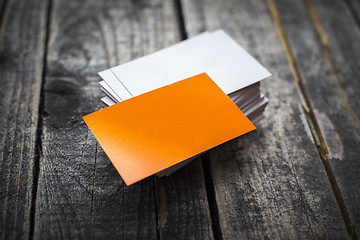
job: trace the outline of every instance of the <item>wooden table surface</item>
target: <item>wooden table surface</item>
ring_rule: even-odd
[[[356,239],[360,232],[360,0],[354,0],[156,0],[0,0],[0,235],[0,239],[309,239]],[[207,30],[215,30],[221,27],[272,72],[273,77],[263,82],[262,90],[270,100],[265,117],[256,131],[217,147],[169,177],[150,177],[127,188],[81,117],[102,107],[97,72],[163,48]]]

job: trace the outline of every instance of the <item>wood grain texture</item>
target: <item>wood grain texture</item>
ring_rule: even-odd
[[[46,78],[44,90],[45,106],[43,119],[44,123],[42,138],[43,155],[40,162],[40,171],[37,200],[34,238],[39,239],[101,238],[114,239],[141,239],[145,237],[149,239],[157,239],[157,228],[153,183],[151,178],[127,188],[83,121],[81,117],[102,107],[100,100],[101,94],[99,89],[97,72],[117,63],[129,60],[142,54],[143,49],[162,34],[157,25],[150,25],[162,10],[159,1],[146,2],[140,1],[109,1],[103,2],[91,1],[54,1],[52,7]],[[142,22],[148,22],[151,28],[147,31],[143,31],[146,26]]]
[[[33,185],[36,136],[38,120],[38,113],[40,98],[40,92],[42,79],[47,9],[47,1],[15,1],[9,0],[5,6],[1,1],[2,10],[0,40],[0,155],[0,239],[29,239],[30,227]]]
[[[359,130],[360,116],[360,83],[357,79],[360,73],[360,33],[351,13],[343,1],[337,1],[328,5],[326,1],[309,1],[305,4],[301,2],[276,0],[286,35],[291,46],[312,108],[318,121],[328,152],[325,159],[330,164],[346,206],[346,211],[355,230],[359,235],[360,227],[360,178],[359,174],[360,164],[360,134]]]
[[[5,13],[6,5],[6,1],[4,0],[0,0],[0,20],[1,22]]]
[[[345,0],[346,3],[349,10],[352,14],[354,19],[356,22],[359,29],[360,29],[360,1],[358,0]]]
[[[339,209],[337,205],[312,136],[306,115],[302,112],[297,95],[295,80],[266,2],[261,0],[253,1],[228,1],[224,2],[210,1],[193,1],[183,0],[183,4],[186,28],[190,37],[202,31],[222,28],[233,37],[273,73],[273,77],[263,82],[263,90],[270,101],[269,106],[266,111],[266,119],[262,122],[257,131],[218,147],[210,152],[210,167],[213,179],[222,235],[224,239],[251,239],[324,238],[346,238],[347,234]]]
[[[329,4],[325,1],[315,0],[317,1],[307,0],[310,14],[314,11],[314,16],[310,16],[323,45],[325,58],[333,75],[334,80],[339,82],[338,85],[338,89],[349,106],[345,105],[352,119],[354,127],[360,137],[360,102],[358,98],[360,90],[360,82],[354,80],[360,75],[360,64],[359,60],[360,56],[360,29],[352,15],[350,9],[346,6],[345,2],[336,2]]]
[[[160,0],[144,1],[54,1],[52,8],[45,88],[44,124],[42,138],[43,157],[41,159],[35,223],[35,239],[91,238],[124,239],[156,239],[165,236],[181,236],[185,239],[193,239],[197,236],[211,236],[211,232],[207,204],[205,187],[202,180],[201,164],[197,162],[179,172],[183,177],[175,176],[160,179],[148,178],[127,188],[86,125],[81,117],[102,107],[100,100],[101,93],[98,84],[99,79],[96,72],[147,54],[179,41],[177,17],[173,2]]]
[[[205,186],[203,170],[200,158],[198,158],[178,171],[167,177],[157,178],[157,199],[159,215],[159,225],[160,239],[213,239],[212,223]]]
[[[30,1],[0,0],[0,223],[0,239],[103,239],[230,239],[347,238],[346,228],[340,213],[346,211],[345,222],[352,224],[359,234],[360,199],[358,170],[360,102],[357,97],[360,90],[358,78],[360,49],[358,17],[359,0],[335,1],[330,4],[325,0],[286,1],[282,0],[227,1],[203,0],[182,0],[185,22],[183,27],[177,1],[159,0],[116,1],[74,0],[50,0],[50,26],[46,29],[49,1]],[[161,178],[151,177],[127,188],[83,121],[81,117],[102,107],[96,72],[147,54],[177,42],[187,34],[191,37],[205,30],[212,30],[222,27],[275,75],[264,82],[263,91],[270,100],[265,119],[256,131],[211,150],[209,165],[197,160],[170,176]],[[294,63],[291,69],[268,4],[273,1]],[[338,207],[321,161],[332,169],[334,179],[344,204]],[[40,93],[41,89],[47,29],[50,35],[47,53],[44,92]],[[40,166],[39,185],[33,185],[37,183],[38,157]],[[43,127],[41,135],[37,135],[37,126]],[[326,151],[316,150],[322,143]],[[294,66],[299,76],[294,80]],[[308,111],[312,111],[315,116],[309,118]]]

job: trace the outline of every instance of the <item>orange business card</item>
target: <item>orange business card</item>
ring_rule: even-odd
[[[95,136],[117,170],[127,185],[132,184],[182,161],[255,129],[255,127],[223,91],[209,78],[207,74],[204,73],[149,92],[116,104],[83,117],[85,121]]]

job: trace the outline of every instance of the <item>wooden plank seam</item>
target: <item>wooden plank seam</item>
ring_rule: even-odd
[[[209,164],[209,154],[205,153],[201,158],[201,163],[203,170],[203,178],[205,182],[207,201],[210,212],[211,227],[214,235],[214,239],[222,239],[222,233],[220,224],[219,219],[219,215],[217,206],[216,199],[214,184]],[[181,0],[175,0],[175,7],[177,15],[178,25],[179,30],[181,39],[182,40],[188,39],[188,35],[185,21],[183,9],[182,5]]]
[[[174,0],[174,4],[176,13],[177,15],[178,27],[180,34],[180,40],[184,40],[188,38],[188,35],[186,29],[184,17],[181,1],[182,0]]]
[[[8,3],[7,5],[7,1],[9,0],[4,0],[1,5],[0,8],[0,23],[1,29],[0,27],[0,32],[2,32],[4,28],[3,25],[4,18]],[[2,50],[2,43],[0,40],[0,50]]]
[[[151,178],[153,189],[154,202],[156,214],[155,215],[155,219],[157,227],[156,232],[157,239],[160,239],[160,224],[159,216],[160,212],[160,207],[159,203],[160,203],[159,195],[157,194],[159,190],[158,189],[158,184],[156,184],[156,177],[155,175],[151,177]]]
[[[50,26],[51,22],[52,4],[52,0],[48,0],[47,7],[46,20],[46,24],[45,29],[46,27],[44,47],[43,62],[43,69],[41,79],[40,99],[38,111],[38,119],[36,133],[34,161],[34,165],[32,170],[33,172],[33,186],[31,200],[31,206],[29,220],[30,224],[29,235],[29,239],[34,239],[35,226],[36,204],[38,185],[40,170],[40,161],[43,156],[42,147],[43,142],[42,133],[44,123],[43,118],[45,113],[44,111],[45,107],[44,90],[46,76],[48,48],[49,44]]]
[[[323,45],[324,57],[327,64],[330,70],[338,88],[340,94],[342,98],[347,111],[353,125],[358,135],[360,136],[360,129],[355,120],[353,113],[343,89],[341,85],[340,81],[336,72],[334,56],[329,46],[327,37],[321,25],[319,20],[314,6],[312,2],[312,0],[305,0],[305,4],[307,9],[309,13],[310,18],[319,36],[321,44]]]
[[[349,104],[335,69],[335,63],[334,56],[329,46],[327,37],[324,31],[318,18],[316,10],[313,4],[312,0],[305,0],[305,5],[308,11],[311,20],[319,36],[321,44],[322,44],[324,53],[324,58],[335,81],[349,116],[354,127],[358,135],[360,136],[360,130],[356,122]],[[347,210],[345,203],[343,199],[334,174],[329,163],[326,158],[323,160],[325,169],[328,174],[329,180],[333,189],[335,196],[340,208],[342,216],[344,220],[348,234],[351,239],[357,239],[355,228],[351,221],[350,217]]]
[[[317,147],[320,156],[329,181],[342,216],[348,234],[351,239],[356,239],[356,235],[355,230],[348,213],[347,209],[337,182],[327,158],[328,150],[318,123],[316,118],[313,112],[308,98],[294,57],[292,53],[291,48],[284,31],[282,25],[276,5],[273,0],[266,0],[271,14],[278,32],[281,42],[283,46],[289,62],[297,85],[299,89],[298,93],[300,94],[299,99],[302,108],[309,120],[308,122],[311,123],[310,129],[314,129],[315,133],[312,132],[315,142],[318,142]],[[316,12],[312,5],[311,0],[305,0],[307,7],[310,6],[311,11],[310,15],[316,16]],[[327,43],[326,37],[322,30],[320,35],[322,44]],[[347,101],[340,85],[337,86],[340,87],[341,95],[349,108],[349,106]],[[318,28],[322,29],[320,23],[317,21],[316,25]],[[329,58],[330,53],[325,53],[325,58]],[[332,65],[329,67],[333,73],[334,69]],[[351,114],[351,121],[356,124]],[[330,60],[326,60],[327,64],[331,63]],[[335,81],[338,81],[337,76]],[[349,109],[347,109],[350,116]],[[310,12],[309,7],[308,10]],[[358,128],[356,128],[357,132]]]
[[[214,239],[222,239],[222,234],[220,225],[219,221],[219,217],[216,200],[214,189],[214,185],[209,165],[209,156],[206,152],[201,158],[201,163],[203,170],[203,178],[205,182],[207,201],[210,212],[211,227],[214,235]],[[177,16],[176,15],[177,20],[178,30],[180,34],[180,40],[184,40],[188,39],[188,35],[185,21],[183,9],[182,5],[181,0],[174,0],[175,9]],[[157,196],[156,191],[154,187],[155,192],[155,196]],[[159,208],[156,209],[158,215]],[[158,198],[154,200],[159,201]],[[160,236],[159,231],[158,232],[158,236]]]
[[[215,187],[213,177],[211,173],[210,164],[210,160],[209,153],[205,153],[205,154],[201,156],[202,163],[204,171],[203,170],[206,189],[206,191],[211,219],[211,224],[214,236],[215,239],[219,239],[219,240],[223,239],[222,229],[221,228],[220,223],[220,219],[219,215],[218,206],[216,199]]]

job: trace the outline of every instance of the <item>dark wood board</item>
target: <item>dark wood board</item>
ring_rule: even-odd
[[[272,79],[264,81],[262,89],[270,101],[265,118],[256,131],[210,151],[210,167],[215,188],[215,193],[220,221],[220,230],[224,239],[253,238],[285,239],[289,238],[346,238],[347,232],[312,135],[310,121],[302,110],[302,94],[298,88],[276,28],[266,2],[261,0],[253,1],[182,1],[187,33],[192,36],[205,30],[224,29],[273,73]]]
[[[96,72],[155,51],[180,40],[177,17],[173,2],[157,0],[152,1],[109,1],[105,2],[91,1],[54,1],[52,7],[46,78],[44,90],[45,103],[42,141],[43,157],[40,162],[40,171],[36,210],[35,239],[62,238],[155,239],[170,236],[182,236],[186,239],[204,236],[211,238],[211,223],[209,219],[205,187],[200,162],[196,161],[191,165],[179,171],[180,177],[176,175],[159,179],[154,177],[146,179],[127,188],[113,166],[86,126],[81,117],[98,109],[103,106],[100,102],[101,93],[98,84],[99,79]]]
[[[43,67],[43,61],[45,45],[47,1],[18,1],[8,0],[4,6],[5,1],[1,1],[0,52],[0,239],[28,239],[31,232],[31,227],[33,196],[33,182],[36,171],[35,163],[36,159],[36,136],[38,121],[38,114]]]
[[[329,163],[335,178],[335,183],[339,189],[338,196],[345,220],[348,226],[348,231],[351,236],[355,237],[360,228],[360,178],[359,174],[360,164],[359,158],[360,152],[360,139],[357,127],[360,110],[360,84],[357,79],[360,72],[360,33],[346,5],[341,1],[328,4],[324,1],[309,1],[305,2],[276,0],[276,5],[279,11],[281,21],[293,55],[312,109],[317,120],[327,151],[324,155],[325,164]],[[325,23],[319,22],[320,18]]]

